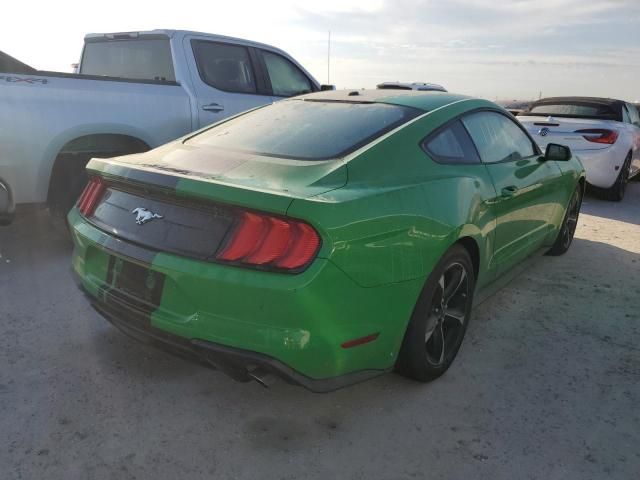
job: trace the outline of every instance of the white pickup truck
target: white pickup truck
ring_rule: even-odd
[[[0,52],[0,223],[9,223],[16,203],[46,203],[53,212],[66,213],[77,197],[86,180],[83,167],[91,157],[108,157],[145,151],[237,113],[287,97],[331,87],[322,86],[288,54],[274,47],[246,40],[202,33],[172,30],[87,35],[77,73],[38,71]]]

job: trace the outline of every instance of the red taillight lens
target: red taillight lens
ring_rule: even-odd
[[[316,231],[309,225],[300,221],[274,217],[267,215],[248,212],[244,212],[230,240],[216,258],[223,261],[238,262],[249,265],[269,267],[277,269],[290,270],[297,270],[305,266],[315,257],[320,245],[320,238]]]
[[[574,133],[578,133],[582,134],[584,139],[590,142],[604,144],[614,144],[619,136],[618,132],[614,130],[602,129],[584,129],[582,130],[578,130]]]
[[[99,201],[102,197],[106,188],[105,184],[103,183],[101,179],[95,177],[90,179],[79,199],[77,203],[78,208],[83,216],[91,216]]]

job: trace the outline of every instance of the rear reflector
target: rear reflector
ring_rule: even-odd
[[[378,338],[379,333],[375,333],[370,335],[345,342],[341,344],[342,348],[346,349],[372,342]]]
[[[246,265],[259,266],[275,269],[297,271],[308,265],[316,255],[320,245],[320,237],[313,227],[301,221],[250,212],[242,212],[239,222],[226,246],[217,254],[216,258],[223,261],[236,262]]]
[[[582,130],[578,130],[574,133],[578,133],[582,134],[584,139],[590,142],[604,144],[614,144],[618,137],[618,132],[614,130],[602,129],[584,129]]]
[[[78,201],[77,206],[83,216],[87,217],[92,215],[99,201],[102,197],[106,189],[105,185],[99,177],[92,177],[85,188]]]

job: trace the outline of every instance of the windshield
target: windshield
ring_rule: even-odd
[[[425,112],[414,108],[378,103],[362,103],[318,101],[289,100],[275,103],[216,126],[190,139],[188,143],[248,152],[263,155],[306,160],[320,160],[343,156],[370,142],[379,136]]]

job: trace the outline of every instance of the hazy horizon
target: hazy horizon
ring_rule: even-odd
[[[574,95],[614,97],[632,101],[640,100],[640,2],[632,0],[517,0],[500,5],[488,0],[455,0],[444,2],[425,0],[322,1],[312,9],[292,0],[269,2],[246,1],[236,5],[203,4],[191,1],[181,2],[178,8],[149,3],[112,0],[89,12],[85,2],[62,0],[55,3],[5,5],[3,18],[10,20],[0,32],[0,49],[26,63],[40,69],[70,71],[70,64],[78,61],[85,33],[148,30],[159,28],[194,30],[245,38],[274,45],[290,53],[322,83],[327,83],[327,33],[331,31],[331,82],[339,88],[370,88],[383,81],[424,81],[442,84],[451,91],[493,99],[533,99],[539,96]]]

